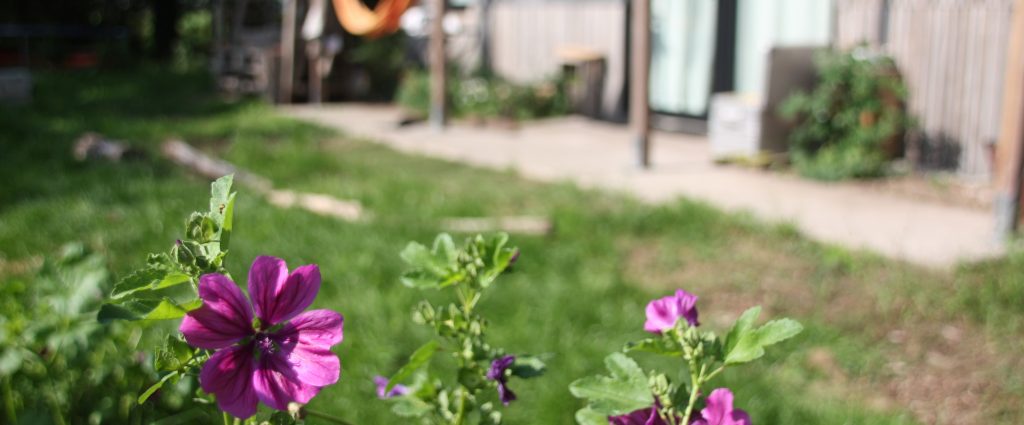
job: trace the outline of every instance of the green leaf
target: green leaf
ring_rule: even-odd
[[[645,352],[672,357],[680,357],[683,353],[682,347],[673,338],[665,337],[662,338],[649,338],[626,344],[623,349],[624,352],[630,352],[634,351]]]
[[[570,384],[570,391],[575,397],[587,399],[589,408],[598,413],[607,416],[625,414],[638,409],[651,406],[654,402],[648,383],[648,379],[640,367],[629,357],[621,353],[614,353],[605,358],[605,365],[612,375],[582,378]]]
[[[580,425],[607,425],[609,422],[608,416],[600,413],[586,406],[585,408],[578,410],[575,415],[576,422]]]
[[[735,338],[735,343],[726,352],[725,365],[745,364],[761,357],[765,354],[765,348],[791,338],[800,333],[803,329],[801,324],[791,319],[781,319],[769,322],[755,331],[748,327],[744,330],[739,330],[736,337],[730,331],[730,336]]]
[[[155,367],[157,371],[169,371],[178,370],[184,367],[188,361],[193,356],[194,350],[186,342],[176,335],[168,335],[162,348],[155,354]]]
[[[97,320],[101,323],[106,324],[116,320],[136,321],[141,320],[165,320],[182,318],[187,312],[197,309],[202,305],[202,301],[198,299],[183,304],[179,304],[168,298],[158,300],[149,299],[133,300],[120,304],[107,303],[102,305],[97,315]]]
[[[209,216],[214,222],[217,230],[214,239],[218,241],[218,245],[219,251],[226,251],[229,246],[233,223],[233,211],[235,198],[236,194],[231,192],[231,188],[233,183],[233,175],[229,174],[222,177],[214,181],[211,185],[210,209]]]
[[[761,306],[755,306],[745,311],[735,323],[728,333],[725,340],[725,352],[727,353],[731,352],[738,342],[741,336],[753,329],[754,324],[761,311]]]
[[[207,407],[200,406],[188,410],[184,412],[169,416],[151,423],[151,425],[174,425],[185,424],[206,423],[210,423]]]
[[[546,371],[546,365],[544,361],[537,357],[533,356],[517,356],[513,365],[510,370],[512,375],[520,378],[527,379],[542,376]]]
[[[434,255],[444,260],[446,264],[452,264],[456,262],[458,258],[458,251],[452,238],[448,233],[441,233],[435,238],[432,249]]]
[[[484,260],[486,264],[484,269],[480,276],[480,284],[485,287],[491,283],[502,273],[507,269],[510,264],[512,258],[515,254],[517,248],[505,248],[509,238],[507,233],[499,233],[490,239],[485,246]]]
[[[143,392],[138,398],[138,404],[142,404],[154,393],[158,390],[169,380],[178,376],[179,372],[175,371],[166,375],[162,378],[156,383]]]
[[[384,392],[390,392],[397,384],[410,378],[418,370],[428,363],[434,354],[438,349],[438,343],[432,340],[428,342],[415,351],[410,357],[409,361],[390,379]]]
[[[430,413],[433,409],[432,405],[425,401],[413,396],[402,396],[389,399],[392,404],[392,412],[398,416],[408,418],[413,418],[422,417]]]
[[[139,270],[123,278],[115,284],[111,298],[116,300],[141,291],[150,291],[162,289],[188,282],[192,279],[189,275],[179,272],[169,272],[157,266],[151,266]]]

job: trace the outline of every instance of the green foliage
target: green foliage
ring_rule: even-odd
[[[205,66],[211,53],[213,33],[212,16],[210,9],[206,8],[191,10],[183,14],[178,22],[177,28],[179,36],[173,52],[175,66],[181,69],[196,69]]]
[[[654,402],[646,374],[635,361],[621,353],[614,353],[605,358],[605,364],[610,374],[609,376],[598,376],[583,378],[574,382],[570,386],[570,391],[575,397],[587,399],[588,403],[587,408],[588,412],[584,416],[590,416],[590,412],[595,412],[605,417],[605,424],[608,416],[626,414],[632,411],[652,406]]]
[[[526,120],[563,115],[569,112],[569,105],[565,90],[565,80],[555,79],[531,86],[516,85],[496,78],[473,77],[467,78],[452,76],[447,83],[450,114],[458,118],[494,118],[499,117],[520,120]],[[396,97],[396,102],[408,111],[424,117],[428,114],[430,106],[429,74],[421,70],[410,70],[403,78]]]
[[[798,123],[790,135],[790,158],[797,169],[803,176],[824,180],[877,177],[885,173],[888,160],[901,153],[903,135],[912,123],[905,110],[906,89],[891,58],[869,55],[863,48],[849,52],[824,52],[816,59],[820,81],[811,93],[797,92],[786,100],[780,108],[782,115]]]
[[[64,246],[58,258],[46,261],[36,276],[29,281],[14,280],[0,283],[0,369],[6,424],[126,423],[175,411],[190,404],[187,394],[191,387],[188,383],[166,388],[159,399],[138,409],[132,408],[140,391],[159,378],[138,348],[152,339],[139,331],[120,324],[100,326],[91,318],[100,306],[103,293],[111,288],[111,282],[104,258],[87,250],[80,243]]]
[[[397,252],[411,239],[431,241],[442,218],[456,216],[496,216],[528,213],[548,215],[559,230],[546,237],[520,236],[514,241],[525,252],[543,253],[518,259],[515,273],[504,274],[480,303],[487,316],[518,325],[489,327],[488,340],[528,352],[555,353],[542,382],[514,385],[521,400],[502,413],[509,424],[570,424],[580,404],[565,388],[578,377],[605,374],[602,359],[628,339],[643,339],[638,312],[662,280],[638,277],[631,249],[637,243],[660,252],[658,264],[640,267],[643,275],[663,273],[669,266],[686,265],[688,282],[703,291],[761,291],[792,279],[769,278],[796,268],[813,273],[798,282],[784,283],[812,301],[800,306],[807,331],[787,345],[792,354],[768,350],[768,362],[755,362],[721,378],[737,395],[737,405],[749,408],[755,424],[860,425],[913,425],[906,409],[876,410],[805,363],[809,350],[822,348],[834,352],[853,383],[873,380],[870,358],[885,363],[884,344],[877,344],[878,333],[891,325],[892,316],[878,313],[909,292],[921,300],[936,299],[951,305],[946,277],[858,252],[849,253],[858,270],[847,274],[823,263],[821,246],[793,234],[686,200],[653,206],[614,194],[524,180],[512,174],[401,154],[379,145],[340,137],[326,129],[280,116],[273,108],[251,101],[225,101],[214,95],[206,73],[179,74],[156,68],[135,68],[125,72],[57,74],[37,72],[36,99],[30,107],[0,110],[0,282],[29,282],[16,265],[41,253],[56,251],[65,240],[82,240],[106,254],[112,270],[128,271],[139,267],[141,253],[163,251],[183,233],[180,224],[197,207],[208,202],[207,183],[159,159],[158,144],[173,135],[268,177],[281,186],[359,200],[375,212],[372,224],[343,222],[297,209],[277,209],[256,196],[239,196],[236,226],[226,267],[235,277],[244,276],[249,264],[237,260],[271,252],[283,252],[290,263],[317,260],[327,278],[313,308],[334,308],[347,316],[341,382],[325,389],[310,403],[312,408],[337,412],[357,424],[403,423],[375,396],[371,378],[383,371],[396,371],[427,338],[429,328],[408,325],[408,309],[423,297],[448,292],[412,291],[397,283],[404,268]],[[961,272],[965,294],[1000,281],[1001,289],[974,301],[970,310],[1000,326],[1022,316],[1013,296],[1024,267],[993,262]],[[73,142],[83,131],[96,131],[152,153],[147,161],[77,164],[68,154]],[[841,319],[830,313],[835,292],[854,291],[873,308],[845,307]],[[129,377],[113,375],[100,386],[78,378],[81,392],[94,392],[121,385]],[[965,320],[963,308],[931,310],[941,320]],[[160,376],[154,376],[127,393],[127,407]],[[985,401],[985,405],[1019,406],[1018,399],[1008,396]],[[447,352],[437,352],[435,373],[445,372]],[[166,387],[138,410],[172,396]],[[671,360],[635,353],[640,364]],[[21,382],[23,387],[42,387],[46,381],[41,377]],[[774,310],[791,308],[794,303],[775,297]],[[1009,423],[1021,423],[1012,407],[1005,415]],[[1014,369],[1002,369],[1008,378],[1022,375]],[[185,378],[171,388],[195,382]],[[750,276],[767,276],[755,285]],[[729,267],[708,267],[727,260]],[[829,391],[806,391],[825,385]]]
[[[505,352],[490,345],[485,339],[488,322],[474,311],[484,292],[510,266],[519,249],[507,247],[508,235],[499,234],[487,239],[480,235],[468,239],[458,248],[449,234],[439,234],[430,249],[416,242],[409,243],[399,256],[410,268],[401,278],[405,286],[418,289],[452,289],[456,294],[459,302],[437,307],[424,299],[414,312],[414,321],[430,326],[438,338],[428,342],[414,352],[406,363],[388,381],[385,392],[390,392],[397,384],[415,377],[408,393],[391,399],[393,412],[400,417],[414,418],[425,424],[500,424],[503,416],[491,399],[499,384],[487,374],[493,362],[505,356]],[[541,376],[547,367],[539,357],[517,356],[500,380],[504,381],[513,376],[524,379]],[[431,361],[438,350],[449,353],[455,364],[454,379],[443,380],[433,375],[429,369]],[[486,395],[485,390],[494,391]]]
[[[689,376],[689,385],[675,385],[668,379],[668,375],[655,372],[645,373],[635,361],[620,352],[606,357],[605,364],[612,375],[582,378],[569,385],[570,392],[575,396],[586,400],[586,406],[576,413],[577,422],[582,425],[596,424],[610,416],[624,415],[637,410],[656,406],[663,421],[670,425],[690,424],[698,405],[700,395],[710,393],[704,386],[729,367],[748,363],[765,355],[764,348],[792,338],[803,330],[802,325],[790,319],[775,320],[755,329],[754,322],[761,311],[759,306],[746,311],[735,323],[723,341],[714,332],[698,330],[682,318],[677,320],[674,327],[666,330],[655,337],[627,344],[623,350],[651,353],[683,361]]]

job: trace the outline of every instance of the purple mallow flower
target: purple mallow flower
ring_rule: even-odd
[[[680,289],[674,295],[661,298],[650,302],[646,308],[646,321],[644,327],[644,331],[655,333],[661,333],[674,327],[678,319],[685,318],[691,326],[699,326],[697,307],[695,306],[698,297]]]
[[[385,377],[378,375],[373,378],[376,388],[378,398],[382,399],[386,399],[398,396],[402,396],[409,393],[409,389],[405,386],[397,383],[390,391],[386,391],[389,380]]]
[[[720,388],[711,392],[706,401],[706,406],[701,412],[701,417],[692,422],[692,425],[751,425],[752,423],[748,414],[744,411],[733,407],[734,396],[730,390],[726,388]]]
[[[202,307],[187,314],[179,327],[189,345],[208,350],[216,350],[203,367],[200,374],[200,385],[205,392],[215,394],[220,409],[239,418],[247,418],[256,413],[258,401],[278,410],[286,410],[289,402],[308,403],[323,387],[336,383],[340,373],[340,360],[329,348],[343,340],[343,316],[327,309],[302,312],[310,306],[318,292],[321,282],[319,268],[315,265],[302,266],[289,273],[286,263],[276,257],[260,256],[254,260],[248,275],[248,289],[252,304],[233,281],[221,274],[207,274],[200,277],[199,295],[203,302]],[[254,326],[253,314],[259,319],[259,326]]]
[[[656,407],[643,408],[624,415],[612,416],[608,418],[610,425],[666,425],[666,424],[659,414]]]
[[[498,386],[499,397],[502,403],[507,406],[511,402],[516,400],[516,396],[507,385],[507,381],[506,370],[510,368],[515,361],[515,356],[511,355],[507,355],[493,361],[486,375],[487,379],[492,380],[497,382]]]

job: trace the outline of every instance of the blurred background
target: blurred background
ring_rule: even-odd
[[[315,306],[340,310],[346,317],[342,380],[312,401],[316,407],[361,424],[395,423],[386,403],[375,398],[372,376],[391,374],[429,334],[409,320],[411,308],[424,294],[401,286],[399,252],[410,239],[426,243],[438,232],[509,231],[524,255],[483,305],[497,344],[548,358],[548,376],[513,387],[521,398],[507,410],[508,424],[569,424],[581,403],[566,391],[570,381],[601,370],[604,355],[641,336],[645,302],[681,287],[699,295],[703,323],[718,330],[751,305],[764,304],[767,317],[793,316],[808,329],[762,364],[722,376],[757,424],[1018,424],[1024,422],[1024,259],[1017,245],[1024,144],[1024,0],[4,0],[0,15],[0,424],[146,423],[196,407],[194,376],[172,383],[139,405],[138,395],[166,375],[150,350],[176,331],[176,323],[99,325],[94,314],[115,283],[181,238],[189,212],[206,208],[210,179],[233,171],[240,186],[229,271],[243,277],[253,256],[265,254],[322,266],[325,284]]]

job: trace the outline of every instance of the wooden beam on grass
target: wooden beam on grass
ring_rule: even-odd
[[[1014,3],[1004,80],[1000,135],[996,146],[995,161],[995,180],[996,196],[993,204],[995,216],[997,236],[1004,238],[1011,235],[1017,229],[1021,213],[1022,170],[1024,166],[1024,0],[1018,0]]]
[[[636,149],[638,166],[647,169],[650,165],[650,134],[649,81],[650,59],[650,0],[632,0],[631,20],[630,97],[630,123]]]
[[[549,218],[541,216],[507,216],[503,217],[470,217],[448,218],[442,220],[441,226],[445,231],[461,233],[486,233],[499,231],[516,234],[537,235],[549,235],[553,231],[554,225]]]

